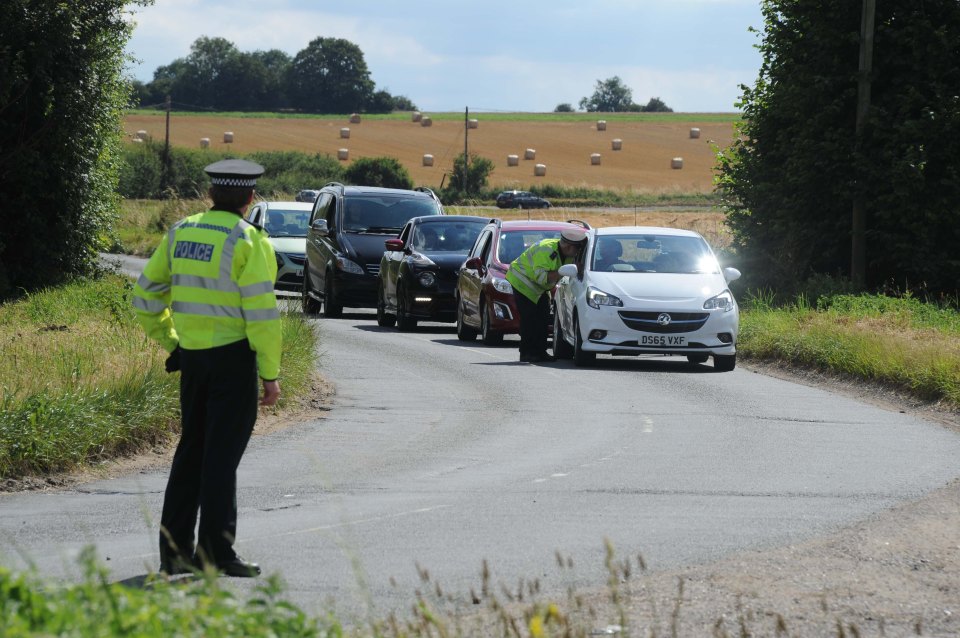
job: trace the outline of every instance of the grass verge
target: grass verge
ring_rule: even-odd
[[[112,274],[99,281],[83,281],[33,294],[20,301],[0,306],[0,339],[4,355],[0,361],[0,478],[20,477],[66,471],[150,448],[176,431],[179,415],[179,375],[167,375],[162,367],[167,354],[154,342],[147,340],[134,315],[131,304],[132,284],[128,278]],[[298,312],[282,313],[283,337],[282,397],[279,409],[307,393],[315,366],[316,336]]]

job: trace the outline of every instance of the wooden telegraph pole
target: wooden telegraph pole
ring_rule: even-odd
[[[859,160],[862,142],[862,136],[871,101],[871,79],[876,0],[863,0],[858,81],[858,97],[855,127],[855,156],[857,163],[857,170],[862,170]],[[866,254],[865,241],[866,219],[864,196],[859,186],[853,199],[852,226],[851,279],[856,287],[863,288],[866,280]]]

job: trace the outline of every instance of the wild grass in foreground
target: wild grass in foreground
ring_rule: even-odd
[[[835,373],[853,379],[863,380],[898,390],[924,401],[939,402],[949,409],[960,409],[960,313],[955,309],[921,301],[908,295],[901,297],[841,294],[821,297],[813,306],[802,296],[791,303],[775,304],[772,295],[749,295],[744,304],[738,348],[743,357],[787,363],[793,366]]]
[[[901,635],[909,628],[911,635],[925,635],[923,618],[910,614],[890,619],[868,611],[863,625],[847,617],[844,608],[832,609],[825,593],[818,608],[782,613],[765,608],[754,592],[704,606],[699,582],[688,585],[686,578],[648,572],[642,556],[618,560],[610,543],[606,541],[606,583],[578,586],[572,559],[556,552],[560,578],[569,582],[564,593],[545,594],[538,578],[519,580],[516,584],[493,583],[485,561],[478,586],[467,593],[446,591],[425,569],[417,566],[421,582],[406,614],[392,613],[382,620],[374,617],[358,625],[345,625],[333,610],[319,618],[309,616],[296,605],[283,599],[284,586],[279,575],[264,577],[249,594],[237,594],[211,570],[171,581],[153,574],[138,582],[111,582],[109,571],[97,562],[92,548],[84,549],[79,560],[84,578],[75,584],[39,580],[33,573],[16,574],[0,566],[0,635],[9,638],[67,635],[79,638],[101,638],[136,635],[144,638],[177,637],[232,638],[236,636],[324,638],[446,638],[473,637],[532,638],[606,636],[636,637],[687,636],[859,636],[869,629],[879,628],[879,635]]]
[[[0,358],[0,479],[64,471],[146,449],[175,432],[179,417],[179,374],[166,374],[163,365],[167,354],[154,342],[147,340],[134,315],[131,304],[132,284],[127,277],[112,275],[97,281],[80,281],[70,285],[33,294],[20,301],[0,306],[0,342],[3,354]],[[281,407],[309,390],[315,361],[315,335],[298,312],[283,313],[284,339]]]

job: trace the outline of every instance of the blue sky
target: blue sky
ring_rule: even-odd
[[[597,81],[619,75],[640,105],[657,96],[678,112],[734,112],[741,84],[752,85],[759,70],[758,36],[748,29],[763,27],[759,0],[483,0],[469,4],[452,0],[355,0],[338,3],[303,0],[156,0],[152,6],[135,9],[136,26],[127,51],[141,62],[130,67],[132,76],[148,82],[157,67],[189,55],[191,44],[200,36],[227,38],[243,51],[279,49],[293,56],[317,37],[344,38],[360,46],[377,88],[408,97],[423,111],[550,111],[563,101],[576,107],[580,99],[593,93]]]

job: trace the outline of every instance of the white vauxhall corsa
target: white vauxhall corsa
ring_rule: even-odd
[[[692,231],[668,228],[631,226],[599,228],[588,231],[588,244],[578,263],[565,265],[559,271],[562,277],[556,288],[553,351],[557,358],[574,358],[576,365],[589,365],[600,354],[631,356],[651,354],[685,356],[691,363],[702,363],[712,356],[715,371],[729,371],[735,369],[739,308],[727,284],[741,276],[736,268],[721,268],[711,248],[701,235]]]

